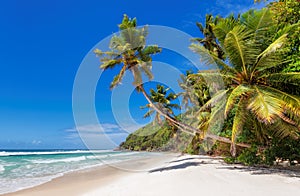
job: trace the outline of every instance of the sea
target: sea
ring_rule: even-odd
[[[12,192],[36,186],[45,183],[70,172],[82,170],[107,164],[119,162],[148,156],[149,153],[143,152],[125,152],[109,150],[0,150],[0,194]]]

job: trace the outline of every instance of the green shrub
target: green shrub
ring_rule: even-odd
[[[224,160],[224,162],[228,164],[232,164],[236,163],[236,158],[234,157],[225,157]]]
[[[250,148],[244,149],[242,152],[237,158],[238,161],[246,165],[253,165],[261,163],[261,158],[258,154],[258,150],[257,146],[254,145]]]
[[[273,139],[271,144],[269,148],[267,148],[264,152],[265,163],[271,165],[276,158],[280,158],[286,160],[288,159],[292,161],[293,160],[297,160],[299,163],[300,159],[300,139],[296,140],[295,140],[291,138],[286,138],[282,140]]]

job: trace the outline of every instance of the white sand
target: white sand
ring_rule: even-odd
[[[221,159],[204,156],[194,156],[188,155],[180,156],[176,154],[164,154],[166,155],[136,160],[128,161],[114,165],[123,169],[118,169],[114,167],[106,166],[84,171],[72,173],[56,179],[50,182],[30,189],[24,190],[14,193],[8,195],[14,196],[18,195],[25,196],[45,196],[62,195],[71,196],[76,195],[93,196],[154,196],[169,195],[176,196],[203,195],[207,196],[212,195],[228,196],[226,195],[265,196],[286,196],[290,195],[295,196],[300,195],[300,174],[295,172],[291,172],[276,170],[251,168],[247,167],[230,165],[225,164]],[[139,170],[143,172],[135,172]]]
[[[168,164],[151,172],[136,173],[128,175],[118,179],[107,185],[86,193],[85,196],[99,195],[116,196],[138,196],[143,195],[147,196],[166,195],[178,196],[193,195],[220,195],[224,196],[231,195],[244,195],[248,196],[268,195],[273,196],[300,195],[300,177],[291,177],[295,174],[279,174],[275,170],[272,174],[271,170],[257,169],[251,172],[248,167],[234,166],[225,165],[220,159],[214,159],[204,156],[192,156],[186,155],[174,159]],[[268,174],[261,174],[263,173],[270,173]]]

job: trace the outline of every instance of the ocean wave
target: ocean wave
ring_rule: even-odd
[[[1,151],[0,153],[0,157],[3,156],[16,156],[33,155],[47,155],[64,154],[70,154],[87,153],[98,153],[111,152],[111,150],[90,150],[92,151],[86,150],[76,150],[72,151],[46,151],[26,152],[19,152]]]
[[[41,164],[57,163],[60,162],[75,162],[82,161],[86,160],[86,157],[85,156],[81,156],[79,157],[64,158],[62,159],[54,159],[38,160],[31,160],[32,163]]]
[[[107,164],[113,164],[127,160],[136,158],[140,156],[144,156],[144,153],[136,152],[127,152],[105,151],[101,150],[93,151],[75,150],[77,151],[60,151],[26,152],[0,152],[3,155],[12,157],[2,158],[0,156],[0,174],[6,173],[6,175],[0,178],[0,194],[11,192],[39,185],[70,172],[78,171],[95,167]],[[42,154],[41,156],[22,156],[22,155]],[[57,156],[43,156],[48,154],[61,154]],[[20,157],[15,157],[12,155],[8,155],[8,153],[16,155],[21,155]],[[11,183],[11,179],[14,179],[14,183]],[[8,165],[13,165],[13,167],[9,167]],[[62,154],[69,154],[67,155],[60,155]]]
[[[124,153],[112,154],[108,155],[111,157],[126,156],[140,154],[140,152],[128,152]]]
[[[114,158],[114,159],[120,157],[125,157],[123,156],[127,157],[125,156],[131,157],[131,155],[141,154],[138,152],[125,152],[127,153],[121,152],[123,153],[117,153],[107,154],[97,155],[97,154],[86,156],[86,158],[91,160],[98,159],[100,160],[105,159],[103,160]]]
[[[5,170],[4,166],[0,165],[0,173],[4,172]]]

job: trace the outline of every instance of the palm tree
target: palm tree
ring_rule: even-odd
[[[172,103],[172,101],[176,100],[178,96],[173,93],[172,92],[168,94],[167,93],[170,89],[158,84],[156,87],[156,91],[153,89],[150,90],[150,100],[151,98],[153,104],[155,104],[157,108],[165,114],[175,119],[173,109],[180,109],[180,106],[177,104]],[[144,106],[141,107],[141,109],[149,108],[148,109],[150,110],[144,115],[144,119],[145,118],[149,117],[156,112],[155,116],[155,120],[153,122],[157,121],[160,124],[162,124],[162,121],[161,114],[157,112],[153,108],[152,104],[149,103]],[[169,122],[168,118],[167,120],[166,118],[167,122]],[[171,124],[173,123],[168,123]]]
[[[205,131],[207,127],[207,118],[208,112],[204,111],[200,111],[200,107],[204,105],[210,98],[210,94],[209,89],[204,78],[198,75],[192,74],[193,73],[189,71],[184,75],[182,74],[178,83],[180,87],[183,91],[178,94],[178,95],[182,97],[182,106],[188,110],[181,116],[184,120],[184,122],[187,122],[193,126],[198,128],[200,130]]]
[[[216,26],[214,32],[225,54],[226,58],[224,61],[218,58],[215,54],[208,50],[204,46],[197,44],[192,44],[191,49],[200,54],[201,60],[207,64],[217,64],[220,68],[222,73],[201,73],[208,77],[222,76],[227,87],[225,90],[220,91],[213,96],[211,100],[206,103],[203,108],[208,108],[217,107],[219,112],[224,110],[225,119],[235,105],[237,108],[233,122],[231,141],[231,152],[233,156],[237,155],[235,146],[237,135],[242,132],[245,123],[251,119],[265,127],[272,130],[272,134],[276,134],[282,137],[291,136],[298,136],[300,129],[300,101],[299,97],[285,92],[276,88],[279,85],[288,85],[289,82],[299,87],[300,73],[281,73],[276,72],[276,67],[280,66],[286,61],[283,57],[284,49],[284,45],[287,40],[289,32],[293,30],[293,26],[289,26],[278,32],[272,31],[272,16],[268,9],[264,9],[260,11],[251,11],[241,16],[240,20],[225,19],[219,22]],[[272,37],[269,36],[273,33]]]
[[[152,107],[155,110],[171,122],[179,125],[180,123],[166,114],[158,108],[156,106],[146,92],[143,86],[142,77],[142,72],[146,74],[151,81],[153,77],[151,70],[152,64],[152,55],[161,52],[161,48],[155,45],[147,46],[146,45],[147,28],[145,27],[138,29],[137,27],[136,18],[131,19],[125,14],[123,20],[119,27],[121,31],[120,35],[113,36],[110,42],[110,51],[104,52],[98,49],[94,51],[96,55],[100,57],[101,64],[100,68],[104,70],[111,69],[115,68],[117,65],[121,65],[121,69],[119,73],[114,78],[110,86],[111,90],[121,83],[121,82],[126,70],[128,70],[133,74],[134,80],[133,86],[134,84],[138,92],[142,92],[146,99]],[[180,126],[184,127],[186,125],[182,124]]]
[[[206,15],[205,26],[198,22],[196,24],[202,34],[203,34],[204,38],[195,38],[191,40],[193,41],[197,41],[198,43],[202,45],[208,50],[214,53],[218,58],[223,59],[224,51],[223,53],[222,49],[217,42],[213,29],[217,24],[219,20],[219,18],[218,16],[214,18],[211,14],[208,14]]]
[[[111,51],[104,52],[98,49],[94,51],[97,56],[101,57],[100,61],[102,62],[100,68],[104,70],[111,69],[115,68],[117,65],[121,65],[121,69],[118,75],[115,76],[110,86],[111,90],[112,89],[121,83],[123,77],[126,70],[128,70],[133,74],[134,80],[134,84],[137,88],[137,90],[143,90],[142,81],[142,76],[141,72],[145,73],[151,80],[153,77],[151,70],[152,65],[151,61],[152,61],[151,55],[161,52],[161,48],[155,45],[147,46],[146,47],[147,26],[140,29],[137,28],[136,19],[137,18],[131,19],[125,14],[123,20],[119,27],[120,31],[120,35],[114,35],[110,42],[110,47]]]
[[[94,51],[96,55],[100,57],[101,64],[100,68],[104,70],[112,69],[120,65],[121,67],[120,72],[114,78],[110,86],[111,89],[115,88],[119,84],[120,84],[125,73],[127,69],[132,73],[134,80],[133,84],[136,88],[138,92],[142,92],[144,96],[154,110],[161,115],[171,123],[172,123],[176,126],[181,128],[181,130],[190,134],[201,133],[201,130],[191,126],[178,121],[165,113],[158,108],[153,102],[146,92],[143,86],[142,76],[142,72],[146,74],[150,80],[153,76],[151,70],[152,64],[152,60],[151,56],[161,52],[161,48],[155,45],[147,46],[146,45],[147,28],[145,27],[138,29],[137,26],[136,19],[131,19],[125,14],[123,20],[119,27],[120,31],[121,29],[120,35],[113,36],[110,42],[110,51],[105,52],[98,49]],[[216,135],[207,134],[206,136],[219,141],[227,143],[230,143],[230,140]],[[236,145],[245,147],[249,147],[249,145],[240,143]]]
[[[185,75],[180,75],[180,80],[178,80],[178,84],[179,86],[183,91],[178,95],[182,97],[182,104],[184,108],[188,108],[190,104],[191,105],[194,107],[199,105],[199,101],[197,95],[196,97],[195,89],[193,86],[195,82],[188,79],[189,75],[190,75],[193,73],[188,71]]]

